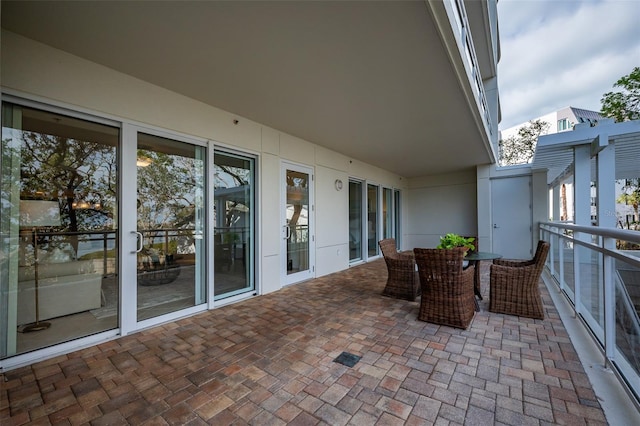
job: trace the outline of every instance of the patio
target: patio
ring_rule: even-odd
[[[394,424],[607,424],[604,413],[546,287],[541,286],[546,318],[542,321],[488,313],[488,262],[483,262],[483,301],[469,329],[465,331],[417,321],[418,303],[380,296],[387,276],[385,262],[381,259],[262,296],[177,321],[3,374],[0,411],[1,424],[184,424],[327,424],[331,425]],[[344,351],[363,357],[351,368],[333,360]]]

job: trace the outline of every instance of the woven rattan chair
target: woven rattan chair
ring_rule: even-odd
[[[539,286],[540,276],[549,251],[549,242],[539,241],[534,258],[529,260],[514,260],[498,259],[494,260],[490,270],[490,302],[489,311],[494,312],[538,319],[544,319],[544,313]]]
[[[388,271],[388,277],[386,286],[382,294],[390,297],[414,301],[418,295],[420,287],[417,275],[413,253],[409,252],[406,253],[398,252],[396,248],[396,243],[393,237],[379,241],[379,245],[386,263]]]
[[[444,249],[433,249],[415,248],[414,253],[419,275],[422,290],[418,319],[424,321],[453,327],[466,329],[475,315],[474,277],[475,267],[471,266],[463,270],[463,264],[464,248]]]

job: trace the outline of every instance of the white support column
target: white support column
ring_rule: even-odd
[[[574,148],[574,212],[575,224],[585,226],[591,226],[591,166],[590,162],[591,154],[591,145],[581,145]],[[582,295],[583,290],[590,291],[588,285],[583,289],[581,285],[582,266],[581,257],[584,256],[582,247],[575,243],[573,247],[575,298],[575,307],[578,314],[583,311]],[[575,233],[573,238],[585,241],[585,236],[579,233]],[[588,258],[583,260],[587,262]]]
[[[615,209],[615,145],[612,141],[609,145],[607,133],[601,133],[598,137],[599,146],[607,146],[597,154],[597,207],[598,227],[615,228],[617,219]],[[615,349],[615,301],[614,260],[608,256],[604,256],[602,270],[598,271],[602,274],[599,288],[600,298],[603,302],[600,307],[600,314],[604,319],[605,361],[606,368],[608,361],[614,359]],[[602,244],[605,249],[615,250],[615,239],[603,238]]]
[[[560,221],[561,195],[561,185],[556,184],[552,189],[552,221]]]
[[[612,143],[597,154],[597,181],[596,185],[597,191],[597,214],[599,227],[616,228],[615,195],[615,145]],[[599,135],[600,138],[606,138],[608,135]]]
[[[585,226],[591,226],[591,206],[590,202],[591,194],[591,164],[590,166],[591,149],[589,145],[581,145],[574,148],[574,212],[575,224]]]
[[[532,222],[533,248],[537,245],[540,235],[539,227],[541,222],[545,222],[549,220],[549,192],[547,182],[547,171],[534,171],[532,174]]]
[[[479,246],[487,251],[491,251],[493,246],[492,235],[492,230],[491,192],[490,175],[492,166],[482,166],[477,166],[476,174],[477,184],[477,233]]]

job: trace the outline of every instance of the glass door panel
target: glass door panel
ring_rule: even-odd
[[[3,201],[0,211],[0,234],[9,237],[0,239],[0,252],[8,255],[0,257],[0,358],[7,357],[43,348],[116,328],[119,324],[118,249],[117,219],[118,215],[118,148],[120,131],[117,127],[15,104],[2,103],[3,118],[0,179]]]
[[[384,188],[383,191],[383,238],[393,238],[393,212],[392,207],[393,205],[392,190],[388,188]]]
[[[255,208],[254,198],[255,180],[255,159],[226,153],[216,152],[214,156],[214,246],[214,299],[218,300],[248,292],[255,291],[254,268],[253,268]]]
[[[362,182],[350,181],[349,184],[349,258],[350,262],[362,260],[363,210],[363,197]]]
[[[400,190],[394,190],[394,218],[393,222],[394,228],[394,234],[396,241],[397,248],[400,249],[401,243],[402,235],[400,231],[400,203],[401,199],[400,198]]]
[[[140,321],[205,303],[206,297],[204,258],[204,212],[206,148],[183,142],[143,133],[137,133],[137,222],[138,248],[136,256],[137,300],[137,320]]]
[[[379,251],[378,240],[379,240],[378,235],[378,186],[369,184],[367,186],[367,218],[368,222],[367,226],[368,250],[368,256],[370,257],[378,255]]]
[[[306,168],[289,165],[285,168],[284,184],[285,188],[284,223],[284,232],[286,259],[285,269],[287,277],[285,281],[288,284],[311,278],[313,270],[311,263],[311,251],[313,247],[311,243],[311,238],[312,221],[310,204],[311,194],[311,170]]]

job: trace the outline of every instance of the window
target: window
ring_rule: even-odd
[[[557,121],[557,131],[559,132],[567,130],[570,130],[572,126],[571,125],[570,121],[566,118],[564,118]]]

